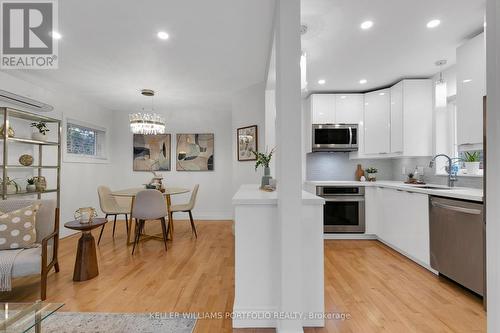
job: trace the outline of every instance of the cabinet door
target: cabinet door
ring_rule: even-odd
[[[483,96],[486,95],[486,62],[484,33],[475,37],[457,49],[457,144],[480,144],[483,140]]]
[[[365,133],[364,140],[364,149],[366,154],[385,154],[390,152],[390,89],[385,89],[365,94],[364,121],[364,129]]]
[[[363,106],[364,98],[362,94],[341,94],[335,96],[335,123],[358,124],[362,121],[363,115]]]
[[[432,80],[426,79],[403,80],[403,120],[404,118],[403,132],[404,138],[403,143],[405,156],[433,156],[433,94],[432,90],[433,86]]]
[[[402,81],[392,87],[391,88],[390,97],[391,95],[391,106],[390,123],[391,143],[390,145],[391,149],[391,153],[403,153],[403,83]]]
[[[330,124],[335,123],[335,95],[331,94],[314,94],[310,96],[311,100],[312,124]]]

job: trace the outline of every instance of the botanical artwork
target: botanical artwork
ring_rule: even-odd
[[[256,160],[256,158],[252,151],[257,151],[258,144],[257,129],[257,125],[253,125],[255,126],[250,126],[237,129],[237,147],[238,161],[251,161]]]
[[[177,171],[214,171],[214,133],[210,134],[177,134],[177,160],[176,167]]]
[[[133,171],[171,171],[171,135],[169,134],[152,135],[134,134],[133,139]]]

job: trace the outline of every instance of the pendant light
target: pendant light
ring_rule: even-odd
[[[439,78],[436,82],[435,85],[435,107],[438,108],[446,107],[447,105],[447,84],[443,77],[442,68],[448,62],[445,60],[440,60],[435,63],[435,65],[440,67],[440,71]]]
[[[129,115],[130,128],[133,134],[150,134],[154,135],[159,134],[164,134],[166,125],[165,120],[163,117],[156,113],[154,113],[154,107],[153,100],[155,93],[152,89],[142,89],[140,94],[147,97],[151,97],[151,113],[142,112],[130,114]]]

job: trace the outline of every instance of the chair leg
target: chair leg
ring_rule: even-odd
[[[57,273],[60,271],[59,264],[57,261],[54,265],[55,271]]]
[[[104,226],[102,226],[98,240],[98,246],[100,243],[100,241],[102,237],[104,228],[105,226],[105,224],[102,225]],[[106,214],[105,217],[106,221],[108,217],[108,214]]]
[[[192,213],[191,211],[188,211],[189,216],[192,229],[193,233],[194,231],[195,238],[197,238],[197,233],[193,218]]]
[[[136,218],[135,231],[135,237],[133,246],[132,255],[134,254],[137,243],[138,244],[140,236],[140,230],[141,228],[142,220],[137,220]]]
[[[41,277],[41,299],[42,301],[46,300],[47,286],[47,272],[42,272]]]
[[[129,215],[125,214],[126,223],[126,227],[127,237],[128,239],[129,231],[128,220],[128,216]]]
[[[164,244],[165,248],[165,251],[169,250],[167,248],[167,230],[165,218],[161,218],[161,223],[163,235]]]
[[[114,216],[113,231],[112,236],[114,239],[115,234],[116,222],[117,218],[117,214],[115,214]]]

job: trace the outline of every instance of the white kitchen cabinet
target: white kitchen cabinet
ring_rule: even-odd
[[[406,157],[410,157],[429,156],[433,154],[432,146],[433,140],[432,130],[433,128],[433,103],[432,80],[426,79],[411,79],[409,80],[404,80],[391,87],[391,123],[390,127],[391,139],[391,153],[396,153]]]
[[[479,144],[483,142],[483,98],[486,94],[486,54],[485,49],[484,32],[468,41],[457,49],[457,142],[459,145],[464,144]]]
[[[363,119],[364,98],[363,94],[336,94],[335,97],[335,123],[355,124],[359,124]]]
[[[364,154],[386,154],[390,152],[390,89],[385,89],[367,93],[365,94],[364,121]]]
[[[429,267],[430,263],[429,236],[429,218],[428,195],[386,188],[377,188],[378,216],[378,225],[377,234],[380,240],[422,265]]]
[[[377,196],[377,187],[365,187],[365,233],[371,235],[377,235],[379,227],[378,211],[379,211]]]
[[[331,124],[335,123],[335,94],[314,94],[310,96],[311,109],[312,119],[312,124]]]

